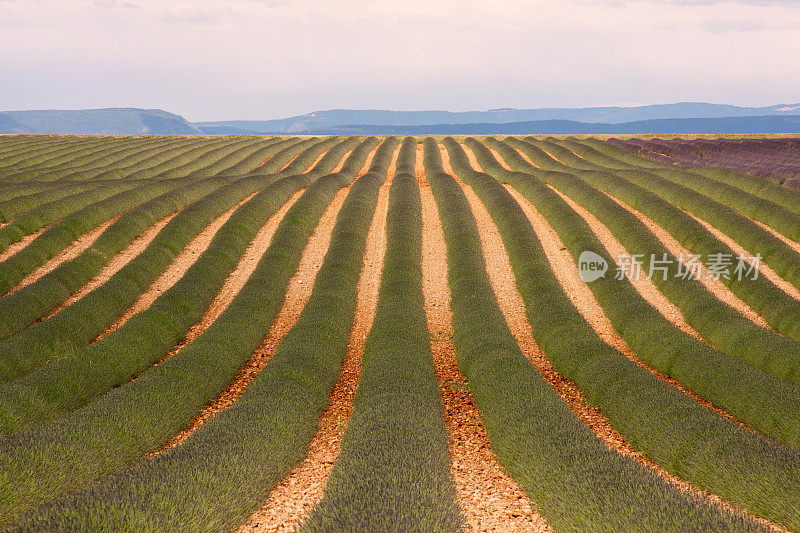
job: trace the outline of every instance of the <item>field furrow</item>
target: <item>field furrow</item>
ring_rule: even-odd
[[[0,531],[542,531],[800,531],[800,194],[797,190],[798,142],[788,138],[597,138],[589,136],[316,136],[312,135],[0,135]]]
[[[464,518],[463,531],[490,531],[494,529],[520,531],[552,531],[544,518],[536,512],[521,488],[504,469],[493,452],[473,396],[469,390],[469,383],[460,371],[453,344],[452,312],[450,306],[451,296],[447,278],[447,248],[437,205],[427,181],[421,188],[423,227],[422,255],[423,292],[432,352],[444,408],[445,421],[450,440],[451,474],[454,480],[457,500]],[[489,250],[484,246],[486,254],[497,254],[497,250]],[[502,294],[498,299],[503,302]]]
[[[200,414],[187,429],[183,431],[153,455],[161,454],[165,450],[181,444],[201,426],[220,412],[232,406],[266,365],[275,353],[285,336],[297,322],[311,295],[316,277],[329,246],[334,223],[349,190],[345,188],[338,191],[324,212],[303,251],[297,270],[289,281],[284,301],[267,334],[250,359],[227,388],[209,405]]]
[[[130,262],[145,250],[161,231],[177,214],[177,212],[168,215],[158,221],[133,240],[130,244],[113,256],[109,262],[89,281],[55,308],[49,315],[42,319],[46,320],[82,298],[105,283]]]
[[[320,417],[319,429],[309,444],[306,456],[284,479],[273,488],[264,504],[239,528],[239,532],[276,531],[294,531],[307,517],[312,508],[322,499],[324,488],[340,449],[342,437],[353,409],[353,401],[360,377],[365,342],[373,323],[376,310],[380,277],[386,245],[386,220],[388,209],[388,197],[393,175],[388,175],[385,182],[379,187],[375,211],[367,233],[362,267],[358,279],[354,318],[340,376],[330,393],[330,403]],[[363,170],[368,169],[379,148],[375,148],[370,154]],[[393,161],[399,156],[399,146],[394,150]],[[386,173],[387,168],[375,171]]]
[[[721,452],[724,447],[736,446],[742,464],[772,463],[771,471],[787,476],[778,492],[786,497],[795,483],[793,469],[795,452],[773,444],[705,408],[686,395],[634,363],[604,343],[587,349],[586,344],[593,337],[600,341],[562,292],[550,270],[552,289],[557,291],[548,295],[540,281],[535,292],[528,286],[520,286],[536,341],[544,350],[556,370],[568,379],[573,380],[625,438],[657,464],[678,470],[682,477],[697,487],[719,495],[757,515],[766,514],[769,519],[778,522],[792,520],[793,512],[777,507],[765,507],[762,499],[756,496],[768,488],[777,489],[773,483],[756,488],[757,480],[736,484],[725,483],[715,476],[709,476],[700,457]],[[551,221],[570,229],[581,226],[573,220],[577,216],[547,187],[528,180],[531,189],[521,190],[529,200],[536,200],[538,194],[550,194],[556,200],[537,205],[537,209]],[[474,172],[469,166],[466,156],[457,144],[448,139],[446,143],[455,169],[463,177],[485,181],[488,176]],[[569,305],[560,316],[562,323],[556,329],[547,326],[556,316],[541,317],[539,306],[558,306]],[[710,434],[716,435],[707,448],[695,451],[700,456],[691,459],[691,448],[677,443],[694,441],[701,432],[708,440]],[[716,468],[735,468],[740,476],[749,469],[736,466],[728,449],[725,461],[715,462]],[[650,424],[662,428],[657,440],[649,430]],[[658,421],[668,413],[662,409],[666,405],[672,406],[668,420]],[[530,280],[517,276],[517,283],[529,284]],[[591,365],[595,372],[581,371],[585,365]],[[506,239],[505,243],[510,255],[512,243]],[[511,260],[515,271],[523,266]],[[565,335],[567,328],[576,330],[572,335]],[[454,161],[454,148],[460,161]],[[573,237],[569,241],[580,247]],[[567,213],[572,213],[571,217],[563,218]],[[495,218],[501,214],[493,212]]]
[[[208,249],[218,232],[228,221],[237,209],[254,197],[258,193],[253,193],[216,218],[188,243],[184,249],[178,254],[170,265],[138,298],[119,318],[94,339],[95,343],[117,330],[130,320],[133,316],[149,309],[160,296],[176,284],[197,261],[204,252]]]
[[[505,316],[493,301],[506,305],[495,293],[490,275],[474,265],[485,256],[472,243],[480,242],[474,222],[472,231],[463,222],[457,225],[465,237],[460,241],[463,250],[448,252],[462,264],[458,272],[475,272],[472,276],[450,274],[456,320],[455,339],[460,362],[465,369],[494,446],[504,464],[532,497],[554,528],[574,529],[581,523],[606,523],[610,529],[628,529],[627,520],[634,520],[644,529],[651,520],[661,527],[688,514],[716,523],[715,528],[725,529],[724,523],[734,518],[714,506],[682,494],[655,474],[605,446],[571,408],[582,395],[573,385],[572,402],[565,402],[560,387],[555,389],[548,379],[558,376],[558,385],[570,387],[569,382],[557,374],[548,359],[556,353],[545,348],[547,355],[527,359],[540,343],[533,336],[543,331],[541,321],[533,318],[554,310],[536,306],[528,299],[522,309],[534,331],[526,340],[518,311]],[[531,230],[505,217],[525,217],[518,208],[511,210],[514,201],[501,185],[484,174],[472,173],[465,153],[452,150],[459,145],[445,139],[454,170],[460,177],[467,178],[499,226],[514,273],[523,265],[529,275],[535,275],[531,268],[545,265],[541,256],[532,263],[515,263],[515,256],[527,240],[533,246]],[[561,496],[568,493],[588,504],[579,509],[561,508]],[[526,292],[533,279],[516,275],[519,294],[526,298],[536,293]],[[521,346],[508,328],[506,316],[521,326]],[[631,513],[616,513],[614,498],[624,498]],[[558,496],[551,488],[554,472],[567,472],[573,469],[575,473],[559,475]],[[461,203],[470,212],[468,198],[452,192],[454,205]],[[540,430],[532,431],[509,421],[523,418]],[[610,491],[600,488],[613,478],[616,490]],[[546,299],[560,308],[566,299],[551,298]],[[534,462],[518,460],[527,453],[538,459]],[[536,276],[539,290],[545,289],[544,278]],[[622,496],[635,486],[638,495]],[[537,364],[551,368],[543,375]],[[514,278],[504,277],[507,288]],[[551,285],[553,290],[561,291],[556,282]],[[558,432],[547,431],[549,427],[559,427]],[[514,231],[514,240],[508,235],[508,230]],[[603,418],[595,416],[590,419],[595,422]],[[525,253],[531,259],[532,248]],[[523,355],[520,347],[530,352]]]
[[[6,294],[8,295],[12,294],[18,290],[35,282],[54,270],[60,265],[77,257],[94,244],[97,239],[122,215],[118,215],[80,236],[56,255],[27,275],[15,286],[10,288]]]

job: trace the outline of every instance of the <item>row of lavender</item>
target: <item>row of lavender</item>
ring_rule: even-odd
[[[610,144],[636,152],[650,159],[685,167],[718,167],[741,172],[764,178],[792,189],[800,190],[800,138],[724,139],[624,139],[613,138],[608,140]]]

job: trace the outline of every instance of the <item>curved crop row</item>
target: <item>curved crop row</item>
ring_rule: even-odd
[[[317,430],[318,419],[329,401],[330,391],[338,376],[347,345],[355,310],[357,282],[363,261],[367,233],[377,201],[378,191],[386,172],[367,173],[353,185],[338,215],[328,251],[314,284],[313,291],[296,324],[285,336],[273,357],[233,405],[202,426],[184,443],[96,485],[37,511],[20,523],[20,528],[47,529],[123,529],[134,523],[151,530],[231,530],[245,521],[268,493],[305,454],[305,447]],[[214,360],[208,370],[216,372],[221,365],[228,377],[241,361],[221,347],[219,360]],[[272,314],[258,313],[258,328],[246,321],[246,336],[259,340]],[[271,291],[260,296],[272,301],[269,307],[273,309],[279,293]],[[228,323],[239,331],[245,324]],[[260,308],[264,305],[255,297],[252,302]]]
[[[670,301],[680,308],[687,322],[712,345],[745,363],[741,365],[711,350],[704,344],[684,334],[641,298],[629,283],[603,278],[588,285],[607,308],[607,313],[617,329],[645,362],[677,379],[708,400],[729,411],[751,426],[784,443],[800,446],[800,421],[796,420],[800,398],[797,354],[800,354],[800,343],[757,325],[718,299],[697,280],[681,276],[679,261],[636,217],[603,193],[579,178],[588,173],[574,170],[575,174],[532,171],[530,177],[551,185],[595,215],[626,248],[629,253],[658,258],[660,265],[645,264],[642,270]],[[570,231],[570,239],[564,239],[576,260],[588,246],[612,265],[615,261],[596,242],[590,230],[582,223],[580,218],[555,199],[555,194],[545,187],[539,187],[539,194],[549,198],[558,208],[551,214],[554,220],[573,219],[565,225]],[[516,186],[527,178],[524,174],[507,172],[493,175]],[[482,148],[478,142],[467,140],[477,153]],[[502,151],[500,143],[486,141]],[[484,153],[479,159],[483,161],[492,155]],[[575,233],[583,231],[579,244]],[[720,387],[719,383],[729,383],[729,387]],[[676,369],[672,365],[682,360]],[[784,378],[795,385],[784,383]]]
[[[118,179],[121,175],[119,171],[133,166],[140,161],[147,161],[160,154],[164,154],[160,161],[167,161],[177,154],[187,152],[209,143],[207,139],[183,138],[173,138],[165,137],[159,141],[155,139],[144,143],[144,146],[133,145],[109,158],[108,164],[94,165],[72,165],[68,163],[61,166],[52,167],[56,172],[41,177],[51,182],[66,181],[78,181],[88,179],[102,174],[106,179]]]
[[[240,207],[219,231],[208,248],[177,283],[165,292],[146,310],[134,316],[122,326],[102,339],[75,353],[60,358],[5,387],[0,402],[0,418],[5,420],[4,433],[8,434],[30,425],[53,419],[66,412],[78,408],[93,398],[139,374],[148,366],[164,358],[183,337],[190,326],[198,321],[258,230],[296,191],[315,181],[306,175],[286,178],[269,187]],[[21,365],[17,356],[9,366],[19,375]],[[25,359],[25,369],[29,369],[33,358]],[[60,379],[65,375],[72,376],[68,383]],[[370,146],[373,139],[363,143]]]
[[[160,141],[155,139],[137,142],[136,138],[132,137],[124,141],[109,143],[110,142],[101,143],[98,148],[87,151],[83,151],[78,155],[67,160],[57,160],[8,173],[5,178],[12,181],[23,181],[31,179],[37,179],[51,182],[62,178],[66,174],[71,173],[74,169],[103,167],[107,166],[117,159],[119,153],[125,154],[142,150],[150,150],[175,143]]]
[[[646,160],[639,156],[630,152],[617,150],[616,148],[609,144],[599,140],[590,138],[580,141],[590,146],[602,154],[635,166],[650,168],[663,168],[663,164],[655,161]]]
[[[321,153],[333,144],[332,139],[323,140],[316,137],[312,137],[288,144],[276,153],[267,161],[261,166],[253,170],[252,173],[264,175],[267,174],[277,173],[288,169],[287,165],[295,162],[298,158],[306,165],[296,170],[292,169],[289,173],[303,173],[308,167],[318,156]]]
[[[641,361],[676,379],[696,394],[731,413],[752,428],[782,443],[800,447],[800,421],[796,418],[800,408],[800,391],[797,387],[716,350],[681,331],[640,296],[627,280],[617,280],[607,276],[587,284],[604,308],[607,316]],[[545,185],[535,183],[540,180],[551,185],[597,216],[632,254],[639,253],[670,259],[665,280],[661,271],[650,279],[685,313],[686,320],[710,341],[723,345],[740,358],[752,357],[748,351],[754,345],[798,350],[797,343],[757,326],[715,298],[696,280],[676,279],[677,261],[638,219],[603,194],[572,175],[557,173],[522,174],[508,172],[500,179],[520,190],[525,188],[539,200],[536,204],[559,234],[577,263],[583,251],[592,251],[611,265],[615,262],[599,243],[589,227]],[[730,346],[731,330],[737,331],[736,345]],[[487,141],[504,154],[503,145]]]
[[[51,259],[81,236],[104,223],[133,209],[173,188],[174,184],[153,181],[143,185],[139,184],[112,196],[102,195],[101,199],[69,214],[43,231],[40,236],[24,248],[0,264],[0,294],[5,295],[17,285],[28,275]],[[90,192],[86,196],[93,196]]]
[[[0,339],[7,339],[45,316],[92,278],[117,253],[143,232],[162,218],[178,211],[224,185],[224,180],[203,180],[181,186],[179,182],[172,183],[164,182],[162,188],[169,189],[165,193],[122,215],[86,250],[77,257],[63,263],[38,280],[0,299]],[[110,309],[95,301],[91,306],[100,306],[94,313],[91,307],[80,312],[82,328],[86,328],[95,323],[94,314],[103,312],[104,319],[112,319],[107,313]],[[58,339],[79,341],[83,336],[72,330],[67,338],[57,330],[42,333],[51,345]],[[34,346],[22,344],[15,351],[22,353]],[[139,274],[138,281],[145,282],[147,278]]]
[[[203,177],[215,175],[225,172],[229,169],[248,157],[253,154],[259,152],[273,143],[276,139],[265,139],[261,137],[243,137],[240,143],[233,145],[233,151],[224,150],[226,153],[213,162],[208,160],[194,170],[190,171],[186,176],[193,177]]]
[[[708,170],[734,171],[756,177],[761,181],[766,181],[780,185],[787,189],[797,189],[800,182],[800,155],[797,151],[797,140],[790,138],[784,138],[688,139],[656,139],[643,140],[634,138],[623,140],[612,138],[607,143],[636,153],[648,159],[686,168],[704,168]]]
[[[299,262],[304,248],[317,222],[337,191],[349,183],[341,174],[322,178],[311,184],[282,220],[268,248],[247,283],[220,317],[195,341],[166,361],[145,372],[136,380],[111,391],[66,418],[21,432],[0,441],[0,528],[39,505],[85,487],[94,480],[121,469],[146,453],[155,450],[192,421],[205,404],[221,392],[257,346],[281,306],[287,285]]]
[[[42,205],[56,201],[66,197],[108,185],[108,181],[100,181],[98,182],[87,182],[64,185],[51,186],[42,190],[36,190],[28,194],[24,193],[0,202],[0,219],[4,222],[8,222]]]
[[[10,245],[21,240],[27,235],[38,231],[71,215],[108,198],[138,188],[142,183],[132,182],[120,183],[102,185],[78,192],[39,206],[18,217],[10,224],[0,229],[0,251],[7,249]],[[13,282],[0,291],[2,295],[17,282]]]
[[[577,156],[576,154],[560,145],[548,140],[538,139],[535,144],[540,149],[561,164],[573,168],[577,168],[585,170],[592,170],[597,168],[597,165],[589,162]]]
[[[402,530],[457,531],[462,521],[455,500],[455,489],[449,470],[448,440],[430,347],[423,303],[421,263],[421,207],[418,184],[411,173],[395,175],[391,187],[387,220],[387,245],[375,318],[364,348],[361,377],[354,401],[354,410],[344,434],[339,455],[327,483],[323,498],[301,528],[305,531]],[[416,150],[416,140],[406,139],[402,145],[398,168],[412,167]]]
[[[18,198],[55,189],[67,187],[74,184],[54,183],[38,181],[28,181],[21,183],[4,183],[0,191],[0,202],[4,202]]]
[[[86,171],[95,171],[99,173],[109,167],[117,166],[119,162],[134,154],[144,152],[152,152],[156,150],[162,150],[188,141],[184,139],[166,137],[162,138],[146,139],[131,137],[129,143],[111,144],[115,149],[104,153],[101,157],[76,165],[74,161],[64,168],[54,167],[48,171],[48,181],[55,181],[71,179]]]
[[[800,214],[800,192],[787,189],[764,180],[739,172],[725,169],[700,167],[692,169],[694,173],[703,175],[742,190],[779,205],[791,211],[796,214]]]
[[[152,154],[187,143],[187,139],[173,139],[167,138],[155,139],[148,139],[143,142],[134,136],[122,142],[114,142],[106,141],[106,146],[111,148],[94,153],[93,158],[100,154],[104,156],[94,160],[89,160],[85,157],[76,157],[66,161],[51,161],[47,164],[39,165],[23,170],[28,172],[35,170],[32,178],[47,183],[55,183],[67,176],[82,171],[91,171],[95,169],[98,173],[131,155],[141,152]]]
[[[170,169],[169,163],[176,155],[190,151],[207,144],[207,139],[182,138],[173,143],[158,144],[147,150],[130,149],[119,155],[123,157],[116,157],[109,165],[91,168],[74,168],[58,178],[58,181],[67,181],[71,182],[98,179],[119,179],[144,168],[150,168],[157,165],[162,165]]]
[[[574,138],[566,138],[568,139],[554,140],[552,142],[563,146],[577,155],[585,161],[593,164],[604,169],[610,169],[621,170],[634,168],[634,165],[609,156],[600,152],[594,148]]]
[[[332,157],[327,157],[328,153],[337,145],[343,141],[336,138],[329,137],[321,140],[311,145],[288,163],[285,167],[279,170],[280,174],[287,175],[305,173],[313,173],[316,175],[323,175],[334,168],[341,158],[334,161]],[[319,160],[313,168],[308,168],[318,160]],[[320,171],[316,171],[318,166]],[[348,142],[348,139],[343,142]],[[318,158],[322,155],[321,159]]]
[[[563,292],[533,231],[519,207],[496,180],[472,170],[460,145],[448,137],[444,142],[451,155],[451,163],[465,182],[473,187],[491,213],[503,237],[535,338],[558,372],[578,385],[592,404],[596,405],[630,444],[667,470],[758,515],[793,528],[800,528],[800,509],[795,505],[800,492],[800,452],[775,445],[700,405],[688,396],[637,365],[598,337]],[[530,190],[522,183],[519,192],[543,208],[534,188]],[[485,190],[496,190],[491,196]]]
[[[374,137],[369,137],[369,143],[360,142],[357,137],[349,137],[342,140],[337,139],[338,142],[329,149],[307,174],[313,177],[319,177],[331,173],[348,153],[356,153],[356,157],[348,158],[351,161],[359,162],[363,165],[368,153],[380,142]],[[292,168],[297,159],[282,172],[292,172]],[[348,169],[349,175],[355,175],[358,169]],[[357,146],[359,147],[359,152],[354,152]]]
[[[267,140],[256,150],[234,164],[229,166],[223,170],[217,172],[216,176],[225,175],[242,175],[250,173],[286,146],[296,141],[296,139],[284,139],[275,137]]]
[[[178,249],[172,248],[173,253],[166,257],[158,248],[168,242],[172,245],[179,244],[170,240],[170,228],[180,228],[176,237],[188,236],[181,220],[192,215],[190,210],[188,214],[171,223],[165,230],[166,240],[157,239],[151,246],[155,253],[143,253],[141,259],[118,274],[122,287],[107,282],[109,290],[100,290],[98,294],[108,299],[102,300],[91,298],[53,322],[53,326],[42,326],[50,333],[43,337],[39,335],[26,335],[27,341],[13,343],[0,349],[4,362],[11,352],[16,360],[24,360],[32,353],[38,354],[38,361],[44,360],[58,353],[68,352],[75,343],[89,342],[124,310],[120,306],[129,304],[136,291],[141,289],[143,282],[152,281],[153,277],[148,275],[160,272],[163,268],[164,259],[170,259]],[[21,304],[34,297],[35,303],[4,325],[4,338],[42,315],[42,309],[56,304],[65,289],[76,289],[89,272],[79,267],[85,266],[80,262],[71,262],[47,276],[58,291],[42,293],[49,283],[40,284],[38,288],[32,287],[9,302]],[[194,216],[194,225],[207,218],[210,213],[219,213],[219,206],[208,202],[225,201],[225,195],[231,196],[245,191],[249,194],[279,178],[273,174],[261,178],[257,175],[252,178],[240,181],[234,186],[206,201],[203,208],[210,211]],[[104,249],[101,243],[92,248],[101,251],[105,257],[110,257],[111,250]],[[97,262],[98,258],[90,250],[84,261]],[[120,242],[113,231],[107,241]],[[130,213],[128,217],[135,221],[139,219],[139,213]],[[373,138],[368,144],[370,148],[377,142]],[[8,313],[20,306],[8,306]],[[134,283],[130,284],[130,275],[134,273]],[[149,187],[158,187],[159,182],[155,182]],[[10,368],[6,366],[5,370],[10,372]],[[108,313],[116,308],[117,312]],[[20,254],[24,260],[26,254]],[[77,316],[82,318],[75,322]],[[121,224],[115,227],[126,227]]]
[[[762,222],[794,241],[800,240],[800,216],[797,202],[798,194],[787,190],[779,194],[774,193],[775,185],[771,189],[765,186],[753,190],[764,191],[773,190],[772,199],[765,200],[763,196],[723,182],[704,176],[697,172],[662,165],[657,168],[651,168],[649,173],[638,170],[625,173],[625,177],[635,182],[639,176],[653,182],[650,188],[665,199],[709,222],[740,243],[752,253],[761,252],[765,262],[783,277],[797,287],[800,282],[800,260],[795,252],[778,239],[747,218],[749,217]],[[620,157],[633,154],[608,144],[606,150],[613,151],[613,156]],[[749,180],[741,179],[737,183],[746,185]],[[752,182],[748,188],[754,188]]]
[[[35,150],[27,154],[22,160],[18,160],[13,166],[7,167],[7,171],[12,174],[16,172],[67,164],[71,161],[92,153],[104,150],[108,148],[108,139],[96,137],[90,138],[73,139],[73,143],[67,142],[60,146],[49,149],[41,150]]]
[[[0,140],[0,171],[24,162],[28,156],[70,145],[76,139],[69,139],[65,137],[57,137],[41,135],[15,135],[3,136]]]
[[[157,298],[149,308],[135,315],[119,328],[94,343],[50,361],[44,361],[35,353],[23,360],[18,357],[5,364],[21,378],[13,382],[0,385],[0,418],[4,422],[3,433],[7,435],[29,426],[57,418],[84,405],[113,387],[123,384],[164,358],[184,337],[189,328],[201,319],[205,311],[261,226],[298,190],[308,185],[308,180],[295,175],[266,188],[238,209],[217,233],[208,248],[176,283]],[[33,372],[23,376],[25,370]]]
[[[0,382],[11,378],[7,373],[12,365],[8,361],[24,361],[30,359],[40,362],[69,353],[93,340],[129,308],[140,294],[165,270],[191,239],[216,218],[246,197],[278,180],[277,176],[245,178],[218,189],[217,180],[212,180],[212,192],[181,211],[167,224],[146,249],[101,286],[77,302],[50,318],[31,327],[0,343],[0,367],[4,368]],[[34,298],[39,298],[37,285],[42,284],[43,279],[11,296],[22,304],[29,293]],[[54,280],[68,282],[69,278],[60,276]],[[164,201],[168,203],[174,198],[166,197]]]
[[[81,173],[74,177],[67,176],[71,179],[135,179],[150,178],[171,170],[182,165],[207,152],[231,143],[230,139],[224,137],[211,139],[204,138],[197,140],[187,138],[184,142],[158,151],[133,154],[122,160],[116,168],[105,168],[101,173],[93,175]]]
[[[494,450],[514,478],[521,483],[553,528],[573,531],[600,524],[614,531],[699,529],[715,531],[737,529],[744,524],[717,508],[686,494],[631,459],[608,449],[576,416],[521,352],[500,311],[485,268],[477,227],[465,195],[454,179],[443,173],[437,144],[428,137],[425,148],[426,175],[438,204],[448,250],[448,272],[452,294],[454,341],[459,363],[469,381],[470,391],[474,394]],[[505,191],[483,186],[483,196],[493,196],[498,204]]]
[[[734,257],[738,256],[728,246],[721,242],[692,217],[660,196],[657,190],[644,186],[646,182],[663,181],[667,188],[674,185],[656,176],[641,172],[644,176],[638,184],[633,182],[635,172],[624,173],[591,171],[587,172],[561,169],[565,172],[572,172],[591,185],[648,216],[674,236],[683,246],[696,255],[708,266],[713,256]],[[795,340],[800,340],[800,303],[761,275],[756,279],[746,276],[720,277],[720,281],[764,318],[774,330]],[[793,350],[782,353],[776,353],[777,361],[784,364],[782,378],[800,379],[796,374]],[[752,356],[758,358],[759,351],[775,353],[775,348],[768,345],[760,344],[752,347]],[[688,195],[699,196],[691,191],[685,191]],[[735,340],[735,335],[727,341],[732,344]],[[738,347],[744,351],[748,346]]]
[[[18,151],[14,154],[6,157],[3,162],[4,170],[11,171],[39,166],[46,166],[50,164],[56,164],[77,157],[83,152],[100,149],[109,143],[120,142],[117,138],[106,136],[70,136],[54,137],[41,135],[43,136],[32,137],[33,145]]]
[[[126,179],[140,179],[149,178],[160,179],[183,178],[198,170],[208,167],[212,167],[220,160],[239,149],[243,145],[247,146],[253,142],[240,138],[229,138],[224,141],[210,141],[205,145],[176,157],[170,161],[172,168],[168,168],[162,165],[157,166],[148,170],[144,170],[128,175]]]
[[[699,196],[704,196],[752,219],[760,221],[790,239],[796,241],[800,241],[800,215],[796,212],[799,208],[788,209],[770,201],[727,184],[701,175],[695,172],[681,169],[668,168],[650,170],[655,174],[672,182],[692,190]]]

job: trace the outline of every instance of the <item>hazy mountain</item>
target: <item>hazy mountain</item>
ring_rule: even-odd
[[[106,109],[74,110],[41,110],[0,112],[0,133],[78,134],[187,134],[192,135],[202,133],[181,116],[157,109],[120,108],[108,108]]]
[[[638,133],[775,133],[800,132],[800,104],[753,108],[701,103],[681,103],[626,108],[618,107],[601,107],[577,109],[499,109],[487,111],[463,112],[430,111],[332,110],[272,121],[234,121],[189,123],[181,116],[161,110],[129,108],[78,110],[48,110],[0,112],[0,133],[101,134],[332,134],[372,134],[389,133],[402,134],[563,133],[567,134]]]
[[[684,118],[709,118],[778,115],[800,115],[800,104],[786,104],[763,107],[742,107],[729,105],[700,103],[678,103],[672,104],[631,107],[551,108],[531,109],[516,109],[508,108],[485,111],[456,112],[434,111],[345,110],[341,109],[315,112],[279,120],[199,122],[193,124],[207,133],[297,133],[329,129],[341,126],[358,125],[414,126],[451,124],[504,123],[552,120],[566,120],[589,123],[621,123],[657,119]]]
[[[590,123],[562,120],[526,121],[501,124],[493,123],[447,124],[437,124],[416,126],[366,125],[344,126],[311,130],[299,133],[319,135],[371,135],[384,134],[407,135],[425,135],[540,134],[682,134],[780,133],[800,133],[800,115],[792,116],[767,116],[745,117],[661,119],[637,121],[616,124],[606,123]]]
[[[11,117],[3,113],[0,113],[0,133],[8,133],[10,134],[25,133],[25,128],[23,127]]]

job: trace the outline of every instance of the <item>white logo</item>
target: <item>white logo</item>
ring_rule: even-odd
[[[594,281],[600,278],[604,278],[608,268],[608,262],[601,256],[591,251],[584,251],[580,254],[578,262],[579,276],[581,280],[587,283]]]

